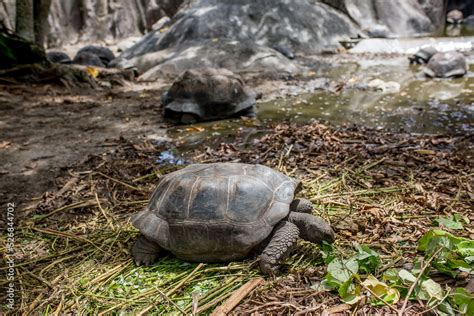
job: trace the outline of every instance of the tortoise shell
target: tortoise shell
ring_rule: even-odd
[[[195,164],[164,176],[160,181],[146,209],[132,218],[132,223],[147,238],[157,243],[183,260],[213,262],[233,260],[244,258],[253,249],[268,237],[277,223],[289,215],[289,205],[293,200],[299,182],[283,174],[265,166],[236,163],[215,163],[213,164]]]
[[[445,52],[443,53],[437,53],[431,58],[426,66],[423,70],[426,75],[430,77],[446,78],[453,77],[462,76],[467,73],[468,67],[466,59],[462,53],[456,52]]]
[[[83,53],[88,53],[96,55],[106,67],[115,57],[114,53],[108,48],[106,47],[93,45],[89,45],[80,49],[77,53],[79,55]]]
[[[167,112],[182,113],[187,113],[195,115],[202,120],[220,119],[232,116],[244,110],[252,108],[255,104],[255,93],[247,90],[241,77],[226,69],[205,68],[186,71],[173,83],[171,87],[163,96],[162,101],[165,111],[165,116]]]

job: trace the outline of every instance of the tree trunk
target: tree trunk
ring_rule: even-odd
[[[42,47],[44,47],[46,37],[48,33],[48,23],[47,21],[50,9],[51,4],[51,0],[34,0],[34,29],[36,44]]]
[[[2,26],[7,29],[12,31],[15,29],[14,28],[11,22],[11,14],[9,14],[8,6],[7,5],[4,1],[0,1],[0,26]]]
[[[18,35],[31,42],[35,42],[34,21],[34,11],[33,0],[17,0],[16,5],[16,32]]]
[[[96,21],[97,25],[96,30],[96,36],[101,40],[105,40],[107,36],[110,32],[108,26],[109,26],[108,19],[109,21],[108,12],[108,0],[97,0],[96,5],[95,11],[96,13]]]

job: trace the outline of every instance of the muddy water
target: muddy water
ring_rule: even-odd
[[[279,122],[288,121],[306,123],[314,119],[326,121],[334,125],[351,124],[363,125],[369,127],[419,133],[459,133],[474,132],[474,64],[470,64],[470,72],[466,77],[454,79],[428,79],[424,77],[419,66],[410,66],[405,57],[385,60],[364,60],[357,63],[347,63],[317,75],[326,78],[331,82],[344,83],[344,88],[339,92],[322,90],[287,98],[283,98],[258,104],[258,121],[236,120],[227,120],[197,124],[190,126],[179,126],[170,130],[168,134],[171,138],[180,140],[187,145],[192,145],[218,138],[231,138],[238,131],[248,135],[249,139],[256,136],[257,125],[264,125],[269,122]],[[368,82],[378,78],[385,82],[393,81],[400,85],[400,90],[395,92],[383,92],[367,87]]]
[[[463,78],[446,80],[428,80],[419,72],[419,67],[400,66],[396,64],[388,65],[366,63],[359,68],[350,79],[363,88],[345,89],[339,93],[324,91],[298,97],[294,99],[281,100],[265,103],[259,105],[259,117],[277,121],[284,118],[301,122],[305,122],[313,118],[322,119],[337,125],[344,124],[356,124],[371,127],[421,133],[474,132],[474,75]],[[396,92],[384,92],[366,87],[367,83],[374,79],[379,79],[385,82],[397,82],[400,86],[400,90]],[[473,64],[470,71],[474,71]]]

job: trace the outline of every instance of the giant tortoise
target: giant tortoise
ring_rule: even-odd
[[[246,116],[255,116],[255,102],[256,94],[246,88],[241,77],[226,69],[203,68],[185,71],[172,85],[170,89],[163,95],[162,102],[164,109],[164,116],[185,124],[200,121],[204,121],[220,119],[241,115]]]
[[[437,53],[430,58],[427,64],[423,69],[426,76],[431,77],[445,78],[462,76],[466,74],[468,69],[468,65],[466,59],[464,55],[458,52],[450,51],[451,52]]]
[[[318,243],[324,241],[333,242],[334,234],[330,226],[321,218],[311,214],[312,204],[307,200],[294,197],[300,186],[300,182],[266,166],[237,163],[214,163],[212,164],[194,164],[164,176],[160,181],[145,210],[133,216],[132,223],[142,233],[132,248],[132,254],[137,265],[151,265],[158,257],[161,250],[168,250],[180,259],[196,262],[223,262],[242,259],[252,254],[260,254],[260,268],[263,273],[273,275],[278,271],[281,263],[296,243],[299,237],[311,242]]]

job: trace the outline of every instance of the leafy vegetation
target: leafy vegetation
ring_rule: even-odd
[[[327,273],[320,287],[336,291],[344,302],[348,304],[354,304],[368,297],[370,303],[376,306],[385,304],[392,305],[396,304],[400,299],[425,301],[429,309],[437,309],[440,314],[454,315],[460,313],[467,315],[474,315],[474,295],[467,292],[464,288],[446,289],[429,277],[430,268],[446,274],[454,278],[461,272],[474,274],[474,241],[469,239],[455,236],[442,230],[430,230],[418,241],[418,249],[424,253],[424,257],[417,257],[411,270],[391,268],[382,274],[377,271],[381,263],[379,254],[367,246],[357,246],[357,252],[350,256],[342,259],[331,246],[326,244],[323,248],[325,260],[328,264]],[[379,275],[379,280],[375,275]]]

